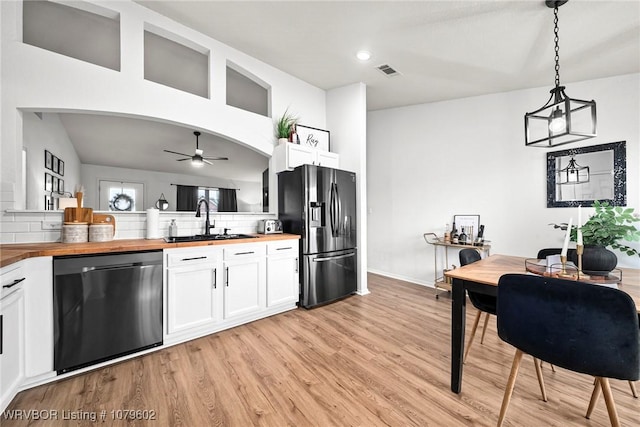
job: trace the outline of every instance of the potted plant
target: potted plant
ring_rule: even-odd
[[[609,247],[631,256],[636,255],[640,257],[640,251],[621,242],[625,241],[629,242],[640,241],[640,230],[633,224],[640,221],[640,217],[634,213],[634,208],[615,207],[606,202],[594,201],[595,212],[581,227],[583,242],[585,247],[582,262],[584,271],[598,271],[607,272],[612,270],[617,265],[617,256],[605,248]],[[577,232],[578,226],[574,225],[571,229],[570,239],[577,242]],[[563,224],[553,224],[554,228],[567,229],[567,223]]]
[[[280,144],[286,143],[291,133],[292,133],[297,122],[297,117],[293,116],[287,109],[276,123],[275,130],[276,136]]]

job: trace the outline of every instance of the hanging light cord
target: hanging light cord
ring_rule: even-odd
[[[560,86],[560,82],[559,69],[560,69],[559,62],[559,46],[558,23],[558,6],[556,5],[554,9],[554,33],[555,35],[554,39],[555,47],[555,83],[556,87]]]

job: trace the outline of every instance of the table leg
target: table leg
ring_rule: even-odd
[[[464,342],[465,328],[465,319],[466,299],[464,281],[454,278],[452,286],[452,321],[451,344],[451,390],[455,393],[461,393],[463,363]]]

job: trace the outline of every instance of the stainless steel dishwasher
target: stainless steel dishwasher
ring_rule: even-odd
[[[156,346],[162,345],[162,251],[122,253],[103,255],[55,257],[53,262],[54,284],[54,369],[60,374]]]

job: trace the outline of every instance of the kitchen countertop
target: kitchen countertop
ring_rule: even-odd
[[[222,245],[295,239],[299,239],[300,235],[288,234],[253,234],[254,238],[173,243],[168,243],[161,239],[125,239],[106,242],[64,243],[27,243],[5,244],[0,245],[0,268],[30,257],[71,255],[141,251],[174,248],[206,246]]]

